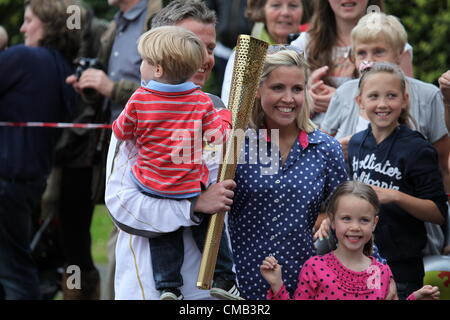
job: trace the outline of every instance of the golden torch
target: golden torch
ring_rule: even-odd
[[[243,139],[235,139],[235,130],[246,130],[253,107],[268,47],[268,43],[257,39],[247,35],[240,35],[237,44],[228,108],[232,114],[232,120],[233,128],[230,133],[229,138],[225,147],[223,161],[219,168],[218,182],[234,178]],[[224,222],[225,213],[217,213],[211,216],[206,237],[197,283],[198,288],[207,290],[210,289],[213,278]]]

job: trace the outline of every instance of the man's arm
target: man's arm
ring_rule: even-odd
[[[158,199],[142,194],[136,185],[131,179],[129,172],[137,159],[137,150],[132,141],[126,141],[117,146],[117,139],[112,135],[108,154],[107,177],[105,196],[105,203],[115,223],[124,231],[133,234],[146,237],[152,237],[177,230],[180,226],[187,227],[195,225],[201,222],[201,217],[194,212],[211,214],[228,211],[233,202],[234,190],[236,185],[234,181],[228,180],[212,185],[198,197],[192,200],[184,200]]]

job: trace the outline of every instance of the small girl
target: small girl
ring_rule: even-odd
[[[339,185],[329,201],[327,212],[338,241],[337,249],[325,255],[312,257],[305,262],[300,272],[298,284],[293,299],[298,300],[383,300],[387,297],[392,276],[389,266],[382,264],[371,256],[373,238],[372,234],[378,222],[379,201],[377,195],[370,186],[356,181],[348,181]],[[262,275],[271,286],[266,298],[277,300],[289,300],[290,296],[283,283],[281,267],[274,257],[266,257],[260,268]],[[408,300],[423,299],[438,299],[439,292],[437,287],[425,286],[424,287],[410,295]]]
[[[349,174],[352,178],[371,185],[377,194],[381,203],[379,225],[375,232],[375,241],[382,257],[386,258],[396,281],[400,299],[405,299],[408,293],[416,290],[422,286],[424,271],[422,251],[426,244],[427,236],[424,221],[442,225],[447,213],[447,199],[438,165],[437,152],[420,133],[412,130],[408,126],[410,118],[405,76],[398,66],[390,63],[378,63],[372,66],[369,64],[359,80],[359,93],[355,100],[371,122],[367,129],[356,134],[350,140],[348,150]]]

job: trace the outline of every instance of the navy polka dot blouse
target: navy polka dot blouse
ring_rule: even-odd
[[[265,299],[269,287],[260,274],[259,267],[266,256],[272,255],[277,258],[283,269],[283,278],[287,289],[293,293],[297,285],[298,270],[307,259],[316,254],[312,238],[312,230],[322,204],[340,183],[348,179],[345,167],[343,154],[339,142],[318,130],[308,134],[308,143],[305,149],[301,146],[300,141],[296,141],[291,150],[285,163],[281,166],[281,158],[277,150],[279,165],[277,170],[268,174],[264,169],[270,166],[265,160],[270,155],[270,151],[261,151],[261,137],[256,145],[247,138],[241,159],[246,162],[238,165],[235,180],[237,184],[233,207],[229,214],[228,224],[239,284],[245,299]],[[265,141],[268,145],[270,150],[270,142]]]

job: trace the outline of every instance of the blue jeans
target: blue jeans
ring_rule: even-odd
[[[6,300],[25,300],[40,299],[40,293],[38,272],[32,257],[30,248],[33,232],[32,214],[39,204],[45,187],[45,178],[39,181],[27,182],[21,181],[7,180],[0,178],[0,291]]]
[[[184,258],[183,234],[184,228],[181,228],[173,232],[154,238],[149,239],[153,270],[153,275],[156,289],[161,290],[165,288],[180,288],[183,284],[183,280],[181,274],[181,269]],[[224,230],[222,233],[218,255],[214,275],[214,279],[221,278],[227,280],[235,281],[236,276],[232,269],[233,265],[232,254],[228,244],[228,239]],[[200,251],[203,251],[204,243],[207,231],[209,218],[205,217],[199,226],[190,227],[194,239]]]

